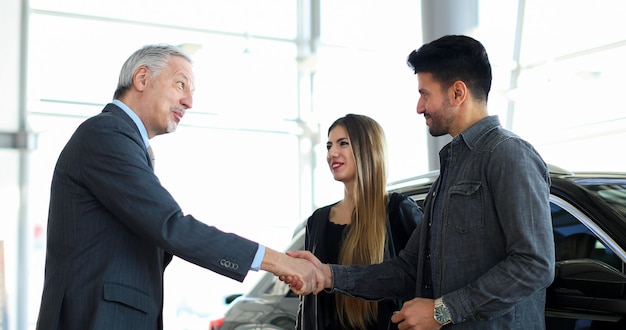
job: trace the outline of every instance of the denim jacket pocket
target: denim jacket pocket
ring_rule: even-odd
[[[444,207],[446,212],[446,226],[462,234],[464,234],[480,228],[484,226],[484,221],[483,196],[481,186],[481,182],[477,181],[464,181],[449,188],[449,200],[447,206]]]

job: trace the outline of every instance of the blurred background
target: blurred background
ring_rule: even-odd
[[[47,212],[51,175],[59,152],[80,122],[100,112],[112,97],[121,65],[132,52],[146,44],[167,43],[181,46],[193,57],[196,80],[194,103],[175,134],[159,136],[151,141],[156,154],[156,174],[186,212],[223,230],[233,232],[283,251],[296,228],[314,209],[342,198],[343,185],[333,181],[325,161],[326,128],[337,118],[348,113],[366,114],[377,120],[385,129],[389,150],[389,182],[411,177],[438,168],[436,153],[446,140],[429,138],[423,117],[415,113],[418,98],[416,77],[406,64],[407,55],[423,43],[450,33],[471,35],[484,43],[495,72],[488,108],[506,127],[534,144],[547,162],[572,171],[625,171],[626,112],[623,103],[626,49],[626,2],[619,0],[550,0],[546,1],[500,0],[171,0],[0,0],[0,92],[4,102],[0,110],[0,254],[0,330],[34,329],[43,285]],[[262,273],[251,272],[242,284],[175,258],[166,272],[164,320],[166,329],[206,329],[209,319],[223,310],[225,296],[246,291]]]

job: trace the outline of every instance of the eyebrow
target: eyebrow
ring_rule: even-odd
[[[340,137],[342,138],[338,138],[335,142],[340,142],[344,140],[348,140],[348,137]],[[333,142],[329,140],[328,142],[327,140],[327,144],[333,143]]]

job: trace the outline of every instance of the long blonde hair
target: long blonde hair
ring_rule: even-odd
[[[363,115],[350,114],[338,119],[329,127],[328,134],[336,126],[342,126],[346,129],[352,150],[356,168],[356,180],[352,194],[355,206],[350,224],[345,235],[339,254],[338,263],[346,265],[361,264],[373,264],[382,262],[386,241],[386,215],[387,195],[386,191],[387,169],[386,142],[382,127],[375,120]],[[353,298],[340,294],[335,296],[338,319],[343,326],[349,326],[353,328],[366,329],[376,322],[378,314],[378,303]]]

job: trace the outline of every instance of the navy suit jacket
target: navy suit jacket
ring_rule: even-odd
[[[138,128],[129,116],[116,105],[108,104],[102,112],[81,124],[60,154],[52,179],[48,224],[47,249],[44,285],[37,326],[41,330],[59,329],[68,330],[105,329],[162,329],[163,273],[173,255],[241,282],[247,275],[259,244],[233,234],[226,233],[184,214],[175,200],[161,185],[155,174]]]

